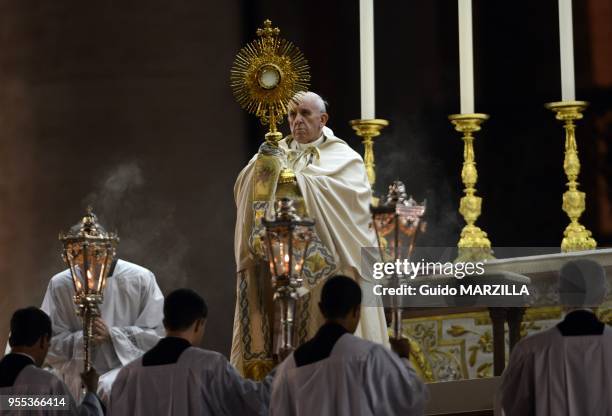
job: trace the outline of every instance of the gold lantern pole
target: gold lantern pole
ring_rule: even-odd
[[[106,283],[106,279],[112,262],[116,254],[116,249],[119,239],[116,233],[108,233],[99,223],[91,207],[88,207],[86,215],[66,233],[60,233],[59,238],[63,246],[62,258],[69,267],[75,292],[74,301],[77,307],[77,314],[82,318],[83,326],[84,350],[85,355],[84,366],[85,373],[91,369],[91,340],[93,336],[93,323],[96,317],[100,315],[98,306],[103,302],[103,295]]]
[[[570,223],[564,231],[561,246],[562,251],[565,252],[595,249],[598,245],[592,237],[592,233],[578,221],[585,209],[586,194],[578,190],[578,178],[580,170],[580,164],[575,133],[575,121],[583,118],[583,112],[589,104],[583,101],[560,101],[546,104],[546,107],[555,113],[555,118],[563,123],[565,134],[565,153],[563,167],[568,180],[567,184],[568,188],[563,195],[562,209],[569,217]]]
[[[478,177],[473,143],[474,139],[473,133],[479,131],[483,122],[489,118],[488,114],[476,113],[472,114],[457,114],[448,116],[456,131],[461,133],[464,144],[463,163],[461,174],[462,181],[465,187],[464,191],[465,195],[461,198],[459,211],[465,220],[466,224],[462,230],[458,246],[458,256],[457,261],[471,261],[493,259],[491,244],[488,238],[487,233],[474,224],[481,213],[482,198],[476,195],[476,185]]]

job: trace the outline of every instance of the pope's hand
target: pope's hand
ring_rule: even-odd
[[[275,157],[280,159],[284,163],[281,165],[285,167],[287,158],[285,150],[279,147],[280,146],[275,146],[267,142],[261,144],[258,153],[262,155]]]

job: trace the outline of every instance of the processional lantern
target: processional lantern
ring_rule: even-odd
[[[89,206],[85,216],[66,233],[60,233],[59,238],[63,246],[62,258],[69,268],[75,290],[74,301],[77,307],[77,314],[82,318],[83,324],[84,349],[85,355],[85,372],[91,368],[90,342],[93,335],[93,322],[96,316],[99,316],[99,306],[103,301],[103,295],[107,277],[116,253],[116,249],[119,239],[116,233],[109,233],[99,224],[98,219]]]
[[[376,206],[371,205],[372,222],[376,233],[380,257],[382,262],[394,262],[398,260],[410,259],[415,247],[417,235],[425,230],[426,223],[422,219],[426,210],[426,200],[419,204],[412,197],[407,198],[404,184],[400,181],[394,181],[389,187],[388,193],[384,202]],[[393,331],[395,339],[400,339],[402,333],[401,308],[395,304],[393,308]],[[399,277],[395,275],[395,282],[399,284]]]
[[[280,303],[281,327],[281,342],[279,354],[282,360],[295,349],[293,333],[296,304],[298,296],[297,290],[301,287],[303,281],[302,276],[302,270],[307,251],[314,232],[314,220],[299,217],[295,212],[292,198],[283,198],[276,201],[275,216],[272,220],[263,219],[262,222],[265,227],[266,237],[266,252],[272,278],[272,284],[274,291],[274,302]]]

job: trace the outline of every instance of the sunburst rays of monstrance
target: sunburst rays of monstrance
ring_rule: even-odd
[[[280,32],[279,28],[273,28],[270,20],[265,20],[262,28],[258,28],[256,32],[258,38],[242,48],[236,57],[231,72],[231,86],[237,102],[248,112],[256,115],[264,125],[269,125],[269,130],[264,139],[271,144],[276,145],[283,135],[277,131],[277,126],[287,113],[287,106],[292,97],[298,92],[307,90],[310,77],[308,64],[301,51],[290,42],[279,37]]]

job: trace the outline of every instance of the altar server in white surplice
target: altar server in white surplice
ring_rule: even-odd
[[[98,390],[98,394],[103,402],[107,401],[114,378],[121,367],[139,357],[146,351],[153,347],[163,335],[163,295],[152,272],[141,266],[119,259],[111,267],[104,292],[104,300],[100,307],[101,316],[95,320],[92,359],[92,364],[101,375]],[[65,270],[52,278],[49,284],[41,308],[52,318],[53,332],[47,362],[70,388],[75,398],[80,395],[81,386],[79,374],[83,369],[84,357],[82,319],[75,313],[74,290],[70,270]]]
[[[24,398],[31,395],[42,396],[46,401],[55,398],[51,403],[56,405],[54,411],[52,407],[24,410],[16,406],[2,410],[1,415],[28,415],[33,416],[56,415],[104,415],[101,405],[95,394],[98,378],[97,373],[92,369],[81,378],[88,392],[85,396],[81,405],[77,406],[65,383],[51,373],[40,368],[48,351],[52,332],[51,320],[43,311],[35,307],[30,307],[15,311],[11,320],[11,332],[9,343],[11,350],[0,362],[0,396],[10,396],[14,398]],[[3,399],[3,404],[10,405],[9,401]]]
[[[422,415],[427,394],[426,387],[419,379],[406,358],[409,353],[406,342],[392,342],[394,349],[401,350],[401,357],[379,344],[364,340],[353,335],[359,321],[362,292],[355,280],[342,276],[336,276],[328,280],[323,287],[319,306],[326,321],[313,338],[301,346],[279,366],[273,384],[270,409],[273,416],[294,416],[311,415],[324,416],[347,415],[356,416],[385,415]]]
[[[566,306],[567,313],[563,321],[554,327],[521,340],[513,350],[501,384],[498,399],[506,416],[582,416],[587,415],[612,416],[612,328],[599,320],[592,309],[601,303],[606,295],[605,270],[596,262],[589,260],[573,260],[564,265],[560,272],[559,290],[561,303]]]
[[[109,410],[111,415],[147,416],[152,415],[212,415],[216,416],[231,415],[267,415],[271,377],[260,383],[242,378],[222,354],[195,347],[202,341],[207,315],[207,307],[202,297],[188,289],[178,289],[167,296],[164,306],[164,324],[167,334],[157,345],[138,359],[121,369],[113,386]]]

